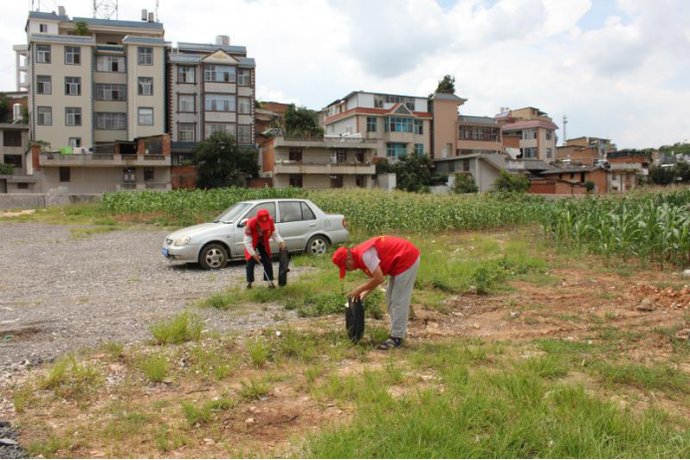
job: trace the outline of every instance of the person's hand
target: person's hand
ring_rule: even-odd
[[[251,257],[258,263],[262,262],[261,261],[261,258],[259,254],[255,254]]]
[[[279,250],[283,250],[286,249],[286,246],[284,242],[280,242],[279,245]]]

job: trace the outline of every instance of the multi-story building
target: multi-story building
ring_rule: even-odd
[[[393,163],[402,156],[413,153],[422,154],[432,154],[431,131],[432,115],[429,111],[429,105],[427,97],[417,97],[356,91],[326,106],[323,120],[326,136],[336,136],[360,138],[372,141],[376,144],[376,158],[386,158]]]
[[[255,141],[254,127],[255,73],[255,62],[253,58],[248,58],[246,48],[242,46],[230,46],[228,36],[217,36],[215,44],[180,43],[170,51],[169,62],[170,123],[168,127],[174,142],[199,142],[219,131],[233,135],[241,145],[253,145]]]
[[[54,150],[77,150],[111,144],[117,140],[127,140],[164,133],[165,129],[165,44],[163,24],[152,21],[127,21],[86,18],[69,18],[61,6],[59,13],[30,12],[26,26],[27,45],[14,46],[18,56],[18,86],[28,88],[30,121],[32,141],[41,141]]]
[[[557,147],[557,160],[569,160],[575,162],[579,162],[584,164],[593,165],[599,162],[606,160],[607,154],[616,150],[616,145],[612,143],[609,139],[605,139],[592,137],[578,137],[578,138],[566,140],[564,145]]]
[[[501,126],[503,142],[505,149],[512,157],[520,159],[535,159],[552,163],[555,159],[557,138],[555,132],[558,128],[544,111],[531,107],[526,107],[514,110],[504,109],[501,113],[494,117]]]
[[[378,141],[364,138],[331,136],[304,138],[294,138],[283,136],[280,129],[273,130],[276,135],[263,143],[260,152],[262,177],[270,179],[273,187],[282,188],[289,186],[312,189],[343,188],[369,188],[373,186],[372,177],[376,171],[374,163]]]

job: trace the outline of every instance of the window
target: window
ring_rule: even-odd
[[[236,128],[234,124],[230,123],[205,123],[205,138],[209,138],[213,134],[217,132],[222,132],[234,136],[236,135]]]
[[[152,167],[145,167],[144,170],[144,180],[145,182],[149,182],[154,181],[154,168]]]
[[[125,73],[125,58],[120,56],[101,55],[96,57],[96,70],[100,72],[112,72]]]
[[[153,96],[153,77],[138,77],[138,95]]]
[[[387,117],[386,130],[388,132],[405,132],[412,133],[413,131],[414,119],[405,117]]]
[[[523,156],[523,159],[528,159],[537,158],[537,148],[535,147],[531,147],[529,148],[522,148],[520,149]]]
[[[190,83],[195,84],[195,66],[178,66],[177,77],[178,75],[178,83]]]
[[[252,125],[238,125],[237,130],[237,140],[239,144],[252,144]]]
[[[446,146],[446,152],[448,156],[453,156],[457,154],[454,152],[454,148],[452,143],[447,143]]]
[[[289,161],[294,162],[302,162],[303,149],[301,148],[290,148],[289,151]]]
[[[386,143],[386,154],[388,158],[397,159],[403,156],[407,155],[407,144],[403,143]]]
[[[69,167],[59,167],[59,181],[62,182],[70,182],[71,176]]]
[[[546,130],[545,135],[546,140],[551,140],[552,138],[552,130]]]
[[[38,75],[37,78],[37,94],[52,94],[52,77],[48,76]]]
[[[522,139],[526,140],[531,139],[535,139],[537,138],[536,133],[537,135],[536,130],[532,129],[527,129],[522,132]]]
[[[36,63],[51,63],[51,45],[36,45]]]
[[[335,154],[336,152],[336,163],[345,163],[347,160],[347,150],[343,149],[336,149]]]
[[[16,168],[22,168],[22,155],[15,155],[5,154],[4,157],[4,163],[8,165],[11,165]]]
[[[250,114],[251,112],[251,99],[247,97],[239,97],[238,100],[238,113],[243,114]]]
[[[279,207],[281,218],[280,222],[292,222],[299,221],[303,220],[301,206],[301,202],[295,201],[288,201],[286,202],[279,202]]]
[[[126,113],[110,112],[96,112],[96,129],[113,130],[127,130]]]
[[[419,155],[423,155],[424,153],[424,144],[420,143],[416,143],[414,146],[414,150],[415,154]]]
[[[149,47],[138,47],[137,56],[137,61],[138,65],[153,65],[153,48]]]
[[[469,126],[461,126],[459,129],[459,139],[468,140],[492,141],[496,142],[499,138],[499,128],[488,128]]]
[[[205,111],[236,112],[236,100],[234,95],[218,94],[205,94]]]
[[[303,176],[300,174],[292,174],[290,175],[289,176],[289,184],[291,187],[295,187],[302,188],[303,186]]]
[[[75,47],[65,46],[65,65],[80,65],[80,47]]]
[[[82,123],[81,118],[81,108],[77,107],[66,107],[65,112],[65,126],[81,126]]]
[[[3,145],[6,147],[21,147],[22,141],[21,131],[9,130],[3,130]]]
[[[178,136],[177,140],[181,142],[195,142],[195,123],[178,123]]]
[[[343,176],[341,175],[331,175],[330,178],[331,188],[342,188],[343,186]]]
[[[70,147],[74,148],[78,148],[82,146],[82,142],[80,137],[70,137],[68,142]]]
[[[123,168],[123,182],[129,184],[136,183],[136,169],[134,168],[129,167],[127,168]]]
[[[95,85],[96,95],[96,100],[111,101],[126,101],[126,85],[122,84],[108,84],[98,83]]]
[[[422,135],[423,133],[423,122],[424,121],[415,119],[414,122],[414,133],[417,134]]]
[[[363,150],[356,150],[355,153],[355,161],[358,163],[364,163],[365,159],[365,154]]]
[[[204,70],[204,81],[211,82],[222,82],[235,83],[236,79],[236,68],[232,66],[220,65],[207,65]]]
[[[356,186],[362,188],[366,187],[366,176],[361,175],[357,175],[356,177],[355,175],[355,182]]]
[[[48,126],[52,125],[52,107],[37,107],[37,125]]]
[[[546,157],[547,159],[551,159],[553,157],[552,148],[546,148]]]
[[[153,108],[147,107],[139,107],[138,110],[138,124],[141,125],[150,126],[154,124],[154,113]]]
[[[251,70],[249,69],[239,69],[238,72],[238,85],[243,86],[251,86]]]
[[[48,31],[48,25],[46,24],[39,24],[39,32],[42,33],[47,33]]]
[[[195,96],[192,94],[178,94],[178,112],[193,113],[195,112]]]
[[[65,77],[65,95],[80,95],[81,91],[81,77]]]
[[[376,132],[377,130],[377,117],[367,117],[367,132]]]
[[[462,171],[465,172],[469,172],[470,170],[470,161],[469,159],[466,159],[462,160]]]

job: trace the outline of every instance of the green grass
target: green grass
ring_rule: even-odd
[[[387,370],[340,378],[331,378],[324,385],[324,392],[340,400],[354,402],[358,408],[351,424],[334,426],[308,437],[302,456],[309,458],[510,458],[543,457],[551,458],[686,457],[690,452],[690,423],[670,424],[666,414],[657,410],[634,412],[591,395],[581,385],[561,383],[561,378],[567,374],[568,363],[557,354],[515,361],[506,357],[495,367],[468,368],[469,359],[463,357],[456,342],[445,345],[437,344],[416,350],[415,365],[434,371],[437,378],[435,387],[405,392],[402,397],[392,398],[384,389],[390,378]],[[552,341],[544,344],[555,352],[577,351]],[[483,362],[494,350],[474,354]],[[471,346],[482,348],[480,343]]]
[[[154,337],[154,343],[159,345],[168,344],[177,344],[190,341],[196,341],[200,338],[203,327],[203,323],[201,319],[198,315],[186,311],[168,320],[165,320],[152,324],[149,328]]]
[[[154,353],[152,354],[146,355],[138,359],[137,366],[143,373],[148,380],[154,383],[159,383],[165,380],[169,373],[170,366],[167,358],[161,353]]]
[[[103,376],[99,370],[88,364],[78,362],[75,356],[70,355],[58,360],[50,369],[47,374],[39,383],[39,388],[54,391],[59,397],[78,399],[89,395],[99,388],[103,383]]]

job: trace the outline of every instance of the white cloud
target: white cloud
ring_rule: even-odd
[[[257,60],[257,98],[279,100],[318,109],[356,89],[424,96],[432,92],[444,74],[455,75],[457,93],[468,100],[461,113],[493,116],[501,106],[535,106],[549,113],[559,126],[564,113],[569,117],[568,137],[587,136],[609,137],[621,147],[644,147],[676,142],[690,137],[690,58],[690,2],[686,0],[620,0],[604,9],[609,17],[590,22],[595,28],[580,29],[578,23],[600,0],[460,0],[444,9],[434,0],[229,0],[221,2],[208,0],[160,0],[159,13],[168,41],[213,42],[215,35],[229,35],[232,44],[246,46],[249,56]],[[26,42],[24,32],[29,2],[3,2],[0,18],[0,89],[15,90],[13,44]],[[155,1],[120,0],[120,20],[138,20],[141,8],[153,9]],[[70,16],[91,16],[91,2],[84,0],[55,0],[65,5]]]

